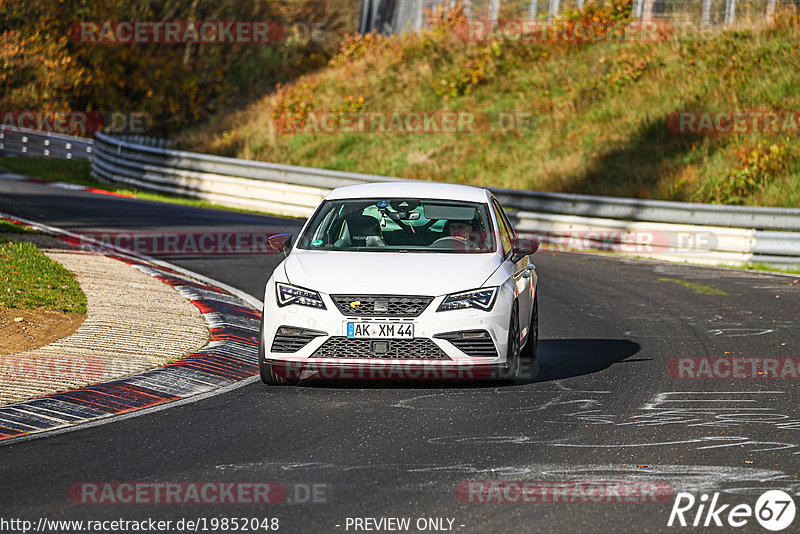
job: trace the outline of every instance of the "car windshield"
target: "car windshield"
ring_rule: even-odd
[[[487,204],[471,202],[424,199],[394,198],[369,199],[328,200],[317,210],[298,243],[299,249],[381,252],[397,251],[451,253],[476,253],[495,252],[496,246]]]

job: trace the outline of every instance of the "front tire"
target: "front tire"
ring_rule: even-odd
[[[535,367],[538,354],[538,295],[535,294],[531,316],[528,338],[524,347],[521,352],[521,371],[520,375],[521,379],[531,379],[535,374]]]
[[[499,378],[499,382],[506,385],[514,385],[520,380],[521,372],[521,356],[519,342],[520,333],[519,324],[519,315],[517,302],[515,301],[512,308],[508,334],[506,367],[502,372]]]

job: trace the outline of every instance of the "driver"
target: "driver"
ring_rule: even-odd
[[[468,248],[473,250],[479,248],[480,235],[475,230],[473,220],[448,220],[444,229],[445,234],[463,241]]]
[[[446,232],[451,236],[460,238],[464,240],[469,239],[469,235],[473,232],[472,221],[454,220],[450,220],[447,224]]]

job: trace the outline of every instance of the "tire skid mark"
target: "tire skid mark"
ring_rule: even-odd
[[[493,480],[518,479],[545,481],[590,481],[607,480],[633,482],[658,480],[668,483],[677,491],[694,492],[698,493],[716,491],[728,493],[746,493],[761,494],[766,489],[778,488],[800,496],[800,480],[780,470],[763,468],[713,465],[682,465],[666,464],[662,465],[590,464],[578,464],[572,465],[551,463],[511,465],[477,465],[469,463],[442,464],[424,463],[344,464],[313,462],[295,462],[289,460],[281,462],[257,462],[215,465],[216,470],[226,472],[281,472],[292,471],[317,474],[322,471],[351,472],[370,471],[386,471],[436,475],[438,484],[452,485],[464,476],[489,477]],[[456,477],[454,483],[440,478],[448,475]]]
[[[795,413],[780,413],[763,402],[783,407],[782,399],[786,392],[777,390],[753,390],[749,391],[672,391],[657,393],[641,406],[627,414],[604,413],[602,397],[579,399],[592,405],[589,409],[552,415],[541,423],[560,425],[599,425],[642,428],[671,426],[729,429],[734,428],[743,432],[739,435],[704,435],[677,440],[655,438],[628,443],[599,441],[592,437],[543,440],[536,435],[476,436],[455,435],[430,438],[426,441],[432,444],[534,445],[569,448],[620,449],[687,446],[687,450],[698,451],[727,448],[736,448],[745,454],[777,451],[800,456],[800,444],[790,432],[800,429],[800,420]],[[746,430],[754,425],[765,425],[788,434],[767,441],[751,438]],[[549,406],[567,405],[574,401],[555,399]],[[788,407],[779,411],[790,411]]]

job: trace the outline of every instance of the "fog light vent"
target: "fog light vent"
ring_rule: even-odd
[[[457,331],[434,335],[434,337],[446,340],[470,357],[495,358],[498,356],[496,348],[489,334],[486,330],[471,330],[467,331]]]
[[[277,330],[275,337],[272,344],[271,351],[277,353],[291,353],[296,352],[307,344],[316,337],[321,336],[326,336],[326,333],[319,331],[287,326],[280,326]]]
[[[461,333],[461,337],[464,339],[479,339],[488,337],[487,331],[466,331]]]
[[[303,329],[291,327],[282,326],[278,328],[277,334],[283,336],[299,336],[303,334]]]

